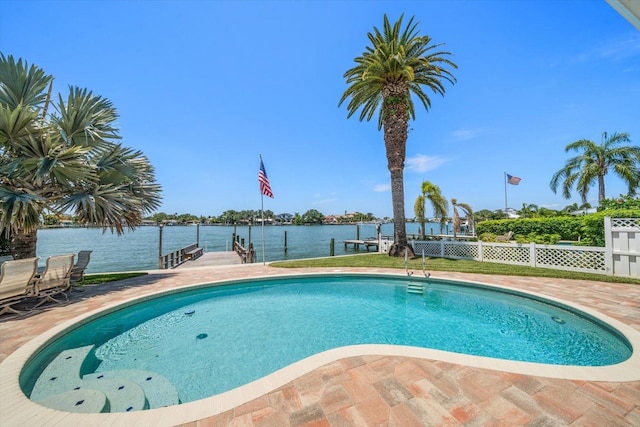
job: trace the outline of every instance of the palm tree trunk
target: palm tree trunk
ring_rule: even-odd
[[[406,250],[413,257],[414,253],[412,248],[407,244],[403,173],[406,154],[406,147],[408,124],[408,108],[407,104],[408,92],[408,86],[405,81],[387,84],[383,90],[383,117],[385,145],[391,179],[392,202],[394,219],[394,244],[390,247],[389,255],[398,257],[404,256]]]
[[[27,231],[23,229],[19,229],[14,233],[12,235],[10,245],[10,250],[14,260],[28,258],[36,257],[37,237],[37,229]]]
[[[404,197],[403,174],[402,170],[395,169],[391,171],[391,181],[392,203],[394,215],[394,244],[390,247],[389,255],[392,256],[400,257],[405,255],[405,250],[408,250],[409,256],[413,257],[415,255],[412,248],[408,245],[406,233],[406,219],[404,209]]]
[[[599,189],[598,196],[599,206],[605,198],[605,190],[604,175],[598,175],[598,187]]]

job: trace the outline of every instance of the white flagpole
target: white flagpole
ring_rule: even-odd
[[[263,200],[264,196],[261,191],[261,221],[262,247],[262,251],[263,265],[265,265],[265,248],[264,227],[264,215]]]
[[[508,204],[507,203],[507,176],[506,172],[504,172],[503,179],[504,183],[505,199],[505,215],[507,215]]]
[[[262,251],[262,255],[263,265],[265,265],[265,248],[264,227],[264,205],[263,203],[264,195],[262,191],[260,191],[261,195],[261,229]],[[260,153],[260,160],[262,166],[262,158]]]

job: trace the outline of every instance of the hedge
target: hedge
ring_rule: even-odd
[[[579,241],[579,245],[604,247],[604,217],[627,218],[640,218],[640,209],[616,209],[614,210],[604,210],[596,213],[573,217],[573,216],[495,220],[484,221],[476,224],[476,234],[480,236],[486,233],[497,235],[503,235],[510,231],[514,233],[513,240],[519,237],[530,239],[532,235],[560,235],[560,240]]]

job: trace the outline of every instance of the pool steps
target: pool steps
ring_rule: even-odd
[[[100,391],[91,389],[78,389],[48,396],[36,402],[46,407],[68,412],[85,413],[92,413],[109,412],[109,404],[105,394]]]
[[[87,346],[63,351],[47,366],[36,382],[30,397],[34,401],[44,406],[70,412],[125,412],[156,408],[179,404],[180,400],[175,386],[166,378],[153,372],[141,370],[123,370],[91,373],[81,376],[83,369],[87,364],[94,345]]]
[[[82,367],[93,347],[92,345],[78,348],[61,352],[45,369],[38,378],[33,388],[30,398],[34,401],[40,401],[51,396],[73,390],[81,389],[83,385],[81,377]]]
[[[90,379],[102,376],[106,379],[112,379],[127,378],[141,388],[148,403],[148,408],[156,408],[179,404],[179,398],[178,393],[174,385],[165,377],[149,371],[139,370],[119,370],[89,374],[82,377],[85,379]]]
[[[407,293],[418,294],[424,294],[424,284],[420,282],[409,282],[406,289]]]

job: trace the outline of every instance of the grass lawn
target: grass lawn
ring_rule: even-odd
[[[579,279],[604,282],[619,283],[640,284],[640,279],[636,279],[611,276],[523,266],[467,260],[456,260],[441,258],[426,258],[426,271],[446,271],[466,273],[559,278],[570,279]],[[383,254],[364,254],[288,261],[279,261],[270,263],[272,267],[287,268],[326,267],[371,267],[405,269],[405,258],[396,258]],[[149,274],[145,272],[91,274],[85,276],[84,280],[75,284],[77,286],[105,283]],[[422,271],[422,257],[409,259],[408,269]]]
[[[74,283],[74,286],[78,286],[98,284],[116,281],[141,276],[149,274],[145,272],[128,272],[126,273],[115,273],[95,274],[91,274],[85,275],[83,280],[78,282]]]
[[[636,279],[595,274],[575,272],[506,264],[474,261],[470,260],[456,260],[441,258],[426,258],[426,272],[445,271],[468,273],[520,276],[545,277],[571,279],[578,279],[616,283],[640,284],[640,279]],[[270,265],[275,267],[290,268],[319,267],[369,267],[405,269],[405,258],[397,258],[378,253],[310,259],[272,262]],[[408,269],[413,270],[422,270],[422,257],[417,257],[408,260]]]

